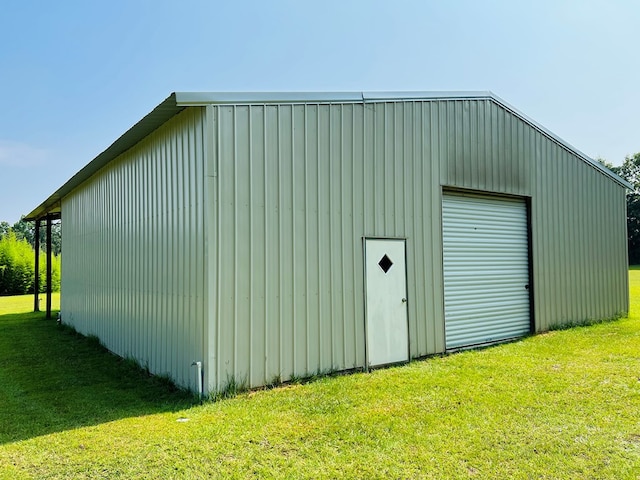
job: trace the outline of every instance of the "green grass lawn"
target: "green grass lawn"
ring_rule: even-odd
[[[628,319],[542,334],[501,346],[419,361],[401,367],[322,379],[313,382],[242,394],[233,399],[199,405],[190,396],[175,390],[100,349],[96,342],[78,336],[38,314],[29,313],[32,297],[0,298],[0,478],[490,478],[640,478],[640,270],[631,270],[631,312]]]

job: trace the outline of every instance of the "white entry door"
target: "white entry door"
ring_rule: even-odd
[[[366,296],[366,309],[367,363],[370,367],[408,361],[409,355],[406,284],[405,241],[393,239],[365,239]]]

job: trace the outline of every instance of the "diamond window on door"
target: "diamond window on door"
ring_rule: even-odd
[[[378,264],[385,274],[388,272],[391,267],[392,267],[393,263],[389,257],[385,254],[378,263]]]

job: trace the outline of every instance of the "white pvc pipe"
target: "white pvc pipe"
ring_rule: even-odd
[[[202,374],[202,362],[198,361],[192,362],[192,366],[196,366],[197,372],[197,385],[199,396],[202,400],[203,396]]]

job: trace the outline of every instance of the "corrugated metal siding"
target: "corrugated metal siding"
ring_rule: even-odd
[[[217,206],[218,227],[209,226],[219,267],[215,274],[216,320],[209,360],[209,383],[220,385],[231,375],[252,385],[320,371],[364,366],[364,338],[362,240],[363,236],[406,237],[411,357],[445,351],[444,328],[441,215],[442,187],[449,187],[530,197],[536,329],[547,329],[551,322],[610,315],[627,309],[624,189],[514,115],[488,99],[371,103],[367,104],[214,106],[215,161],[219,173],[212,202]]]
[[[628,311],[628,295],[625,191],[622,187],[519,118],[489,100],[438,101],[440,179],[443,186],[531,197],[531,216],[535,323],[538,332],[558,323],[611,316]]]
[[[410,304],[412,356],[438,351],[443,344],[443,328],[433,320],[441,317],[440,275],[440,248],[431,241],[439,232],[440,200],[436,168],[425,158],[431,153],[423,132],[431,132],[431,105],[411,102],[369,105],[216,106],[219,225],[217,246],[219,250],[217,348],[216,371],[210,382],[223,384],[228,375],[255,385],[263,384],[278,376],[284,378],[334,369],[364,367],[363,236],[408,237]]]
[[[445,351],[442,255],[442,189],[447,187],[531,197],[533,273],[536,328],[541,331],[556,322],[611,315],[628,309],[626,262],[624,192],[621,187],[491,100],[435,100],[355,104],[308,104],[189,107],[63,199],[64,240],[66,254],[63,271],[63,314],[83,333],[97,334],[115,353],[136,358],[156,373],[169,373],[181,384],[195,387],[195,371],[189,363],[205,356],[206,386],[219,388],[231,376],[254,385],[321,371],[364,367],[364,299],[363,236],[407,238],[408,313],[411,357]]]
[[[531,331],[529,288],[529,267],[527,214],[525,200],[519,199],[476,196],[448,193],[443,196],[443,247],[446,349],[498,341],[525,335]]]
[[[440,178],[442,185],[522,196],[530,196],[533,183],[533,153],[528,147],[534,131],[518,118],[491,101],[466,100],[458,101],[438,102],[438,117],[440,132],[440,148],[438,155],[440,166]]]
[[[204,324],[205,320],[204,267],[204,129],[202,109],[191,109],[180,114],[101,170],[64,199],[62,204],[64,257],[62,276],[62,318],[84,334],[97,335],[108,349],[124,357],[133,357],[153,373],[170,375],[181,385],[196,389],[196,373],[190,362],[204,359]]]
[[[624,189],[592,168],[586,168],[583,162],[557,146],[537,137],[536,142],[536,186],[532,200],[532,233],[535,294],[536,329],[540,331],[564,322],[607,317],[628,311],[628,293],[626,227],[626,205]]]

